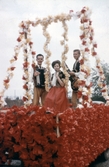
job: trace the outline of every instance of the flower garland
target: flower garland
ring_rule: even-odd
[[[97,67],[100,78],[98,85],[102,88],[102,93],[103,97],[107,100],[107,103],[105,104],[109,105],[109,98],[106,84],[104,83],[105,77],[103,73],[103,70],[100,63],[100,59],[95,50],[96,47],[97,49],[97,45],[95,41],[94,40],[94,31],[91,25],[92,25],[92,21],[90,19],[91,11],[88,7],[84,7],[81,11],[76,13],[77,14],[72,14],[72,11],[71,13],[73,17],[77,19],[80,18],[81,25],[80,27],[81,33],[80,31],[81,46],[80,44],[81,57],[82,57],[80,61],[80,77],[79,75],[80,80],[79,85],[79,89],[78,93],[79,101],[82,105],[85,105],[90,106],[91,100],[92,91],[91,86],[92,86],[90,82],[90,76],[91,70],[90,63],[89,59],[91,53],[92,56],[95,56],[96,62],[96,67]],[[90,45],[92,45],[92,47],[90,50]],[[82,106],[80,105],[79,105],[80,107]]]
[[[20,26],[19,24],[21,34],[23,34],[22,40],[23,44],[23,53],[24,59],[23,68],[24,74],[22,78],[24,81],[23,89],[25,90],[23,98],[24,104],[26,106],[30,105],[32,102],[32,93],[31,82],[31,78],[29,68],[30,70],[29,56],[31,53],[32,57],[32,64],[31,64],[34,69],[35,65],[35,62],[34,57],[36,53],[32,50],[32,48],[33,42],[31,41],[30,26],[31,22],[29,21],[25,22],[21,22]]]
[[[67,41],[68,41],[67,35],[68,31],[68,28],[66,23],[64,19],[62,22],[62,24],[64,29],[64,33],[62,35],[64,39],[61,41],[61,45],[64,45],[64,51],[62,53],[62,57],[61,55],[62,61],[61,65],[62,64],[63,71],[65,75],[65,86],[67,90],[68,88],[69,74],[68,74],[66,65],[65,64],[67,57],[66,58],[65,53],[66,55],[69,49],[67,44],[64,43]]]
[[[50,86],[50,62],[49,58],[51,55],[51,53],[49,49],[48,50],[48,45],[50,42],[51,37],[50,36],[46,29],[47,29],[48,25],[48,24],[52,23],[50,21],[48,22],[47,23],[46,19],[43,19],[42,23],[43,29],[43,35],[45,36],[46,40],[43,48],[44,48],[45,53],[47,54],[45,60],[46,67],[45,78],[45,88],[48,93]]]
[[[85,105],[90,106],[91,98],[91,89],[90,76],[91,70],[89,58],[90,56],[90,40],[89,36],[90,38],[91,23],[90,18],[91,12],[88,8],[84,7],[81,11],[78,16],[80,17],[81,27],[80,26],[81,33],[80,31],[81,46],[80,44],[81,57],[82,57],[80,61],[80,80],[81,80],[78,94],[79,100],[79,102],[83,105]]]
[[[41,24],[43,28],[43,34],[46,38],[46,41],[44,45],[44,50],[46,54],[46,62],[45,60],[47,70],[45,74],[45,84],[47,92],[49,89],[49,81],[50,79],[48,74],[50,73],[50,63],[49,59],[51,55],[51,53],[49,49],[48,50],[48,45],[50,42],[50,38],[51,38],[47,30],[48,25],[52,23],[53,22],[57,23],[58,21],[62,22],[63,28],[64,28],[64,32],[62,35],[64,39],[60,41],[61,45],[64,45],[64,50],[61,57],[62,59],[62,67],[65,74],[65,83],[66,89],[68,86],[68,80],[69,76],[66,69],[65,62],[67,58],[65,55],[68,51],[68,45],[64,42],[68,41],[67,36],[68,28],[66,22],[67,21],[69,21],[72,17],[78,19],[76,18],[80,18],[81,25],[80,30],[81,28],[80,40],[81,38],[81,43],[80,50],[82,54],[82,58],[80,61],[81,66],[80,75],[80,84],[78,94],[79,100],[81,104],[86,104],[84,105],[90,106],[91,98],[91,90],[90,75],[90,71],[91,71],[89,58],[90,54],[90,44],[92,44],[91,55],[96,57],[96,66],[100,75],[99,85],[102,87],[102,94],[105,98],[107,101],[107,106],[109,103],[109,98],[107,92],[107,87],[104,81],[105,78],[100,64],[100,60],[95,50],[97,46],[97,45],[94,41],[94,35],[93,30],[91,26],[91,22],[90,18],[91,12],[88,7],[84,7],[80,12],[76,12],[76,14],[75,15],[71,9],[69,14],[63,14],[52,17],[52,16],[42,19],[36,18],[36,20],[34,21],[22,21],[19,26],[20,28],[19,34],[20,34],[18,38],[17,37],[18,45],[14,48],[15,53],[12,59],[10,60],[11,66],[7,69],[8,73],[7,77],[5,78],[3,82],[4,88],[0,93],[0,106],[4,106],[4,99],[3,99],[5,91],[9,88],[9,84],[10,80],[13,76],[13,72],[15,68],[14,64],[18,57],[21,48],[23,48],[23,52],[24,60],[23,66],[24,74],[22,78],[24,80],[24,84],[23,87],[25,91],[25,93],[23,97],[24,103],[26,105],[30,105],[32,100],[31,83],[31,79],[29,70],[30,66],[30,64],[28,60],[31,53],[32,57],[32,63],[31,65],[34,69],[35,65],[35,55],[36,53],[32,49],[33,42],[31,40],[31,36],[30,31],[31,33],[30,25],[35,26],[39,25],[37,24]]]
[[[97,44],[94,40],[94,34],[93,36],[94,32],[93,28],[91,28],[90,43],[92,44],[91,53],[93,57],[94,55],[96,62],[96,67],[98,71],[99,75],[98,85],[101,89],[102,95],[105,99],[106,101],[106,105],[109,105],[109,101],[108,90],[107,86],[105,82],[106,82],[105,76],[101,65],[100,59],[96,51],[97,45]]]
[[[2,91],[0,93],[0,107],[2,107],[6,104],[4,99],[4,95],[5,91],[9,88],[9,83],[13,76],[14,75],[13,72],[15,69],[15,62],[17,61],[19,52],[20,52],[20,49],[22,44],[20,43],[19,45],[14,48],[14,53],[15,51],[13,58],[11,58],[10,62],[10,66],[11,67],[7,68],[7,75],[3,81],[3,85],[4,87]]]

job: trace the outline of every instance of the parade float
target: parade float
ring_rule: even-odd
[[[49,16],[46,18],[41,19],[37,18],[33,21],[28,20],[26,21],[22,21],[19,26],[20,27],[19,34],[17,39],[18,43],[14,49],[14,55],[10,61],[10,66],[7,70],[7,75],[3,81],[4,88],[0,93],[0,104],[1,108],[0,113],[0,162],[1,164],[6,162],[10,163],[16,153],[23,164],[26,167],[88,167],[90,163],[96,159],[98,155],[99,155],[109,147],[109,135],[108,131],[109,127],[109,97],[107,91],[107,86],[105,82],[105,76],[104,76],[99,57],[96,50],[97,48],[97,44],[94,38],[94,30],[92,27],[92,22],[90,18],[91,14],[91,10],[87,7],[83,7],[81,11],[74,13],[72,9],[68,14],[63,13],[63,14],[55,16]],[[50,108],[49,111],[45,111],[44,107],[34,106],[32,104],[31,82],[29,69],[35,67],[35,59],[36,51],[33,50],[33,44],[31,34],[31,26],[35,27],[40,24],[43,30],[43,34],[47,40],[44,45],[46,69],[49,71],[50,69],[50,61],[49,59],[52,54],[48,47],[47,47],[50,42],[50,35],[47,29],[50,24],[55,23],[61,22],[63,27],[64,31],[62,35],[63,39],[59,42],[63,47],[63,51],[61,57],[62,68],[65,75],[66,80],[65,85],[67,90],[68,86],[69,76],[67,72],[67,68],[65,64],[67,57],[66,55],[69,49],[67,43],[68,39],[67,35],[68,31],[67,21],[69,21],[73,18],[80,19],[80,37],[81,43],[80,47],[81,55],[80,65],[81,65],[79,78],[80,78],[78,94],[79,101],[79,105],[75,110],[69,107],[67,110],[60,113]],[[21,48],[23,51],[23,58],[24,56],[23,68],[24,72],[22,78],[24,83],[23,88],[25,91],[23,98],[24,104],[25,105],[20,107],[14,106],[10,108],[4,107],[5,103],[4,98],[5,91],[9,88],[9,84],[14,74],[15,64],[18,58]],[[98,84],[101,88],[102,94],[106,101],[106,104],[94,105],[91,100],[91,89],[90,76],[91,70],[89,58],[91,56],[95,57],[96,63],[96,67],[98,71],[99,75],[99,79]],[[49,91],[49,78],[46,72],[45,74],[45,86],[47,91]],[[27,60],[30,55],[33,58],[31,63]]]

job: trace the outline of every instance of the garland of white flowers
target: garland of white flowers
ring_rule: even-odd
[[[34,69],[35,65],[35,54],[36,54],[32,49],[33,42],[31,40],[30,27],[30,23],[32,22],[28,21],[26,22],[22,22],[20,25],[20,30],[21,34],[23,34],[22,40],[23,44],[23,55],[24,59],[23,68],[24,73],[22,78],[24,82],[23,87],[24,91],[25,90],[23,98],[24,104],[26,106],[30,105],[32,102],[32,92],[31,81],[31,77],[30,75],[31,71],[29,71],[30,67],[29,58],[30,55],[32,55],[32,63],[31,65]]]
[[[14,53],[15,51],[14,55],[10,60],[10,66],[11,67],[7,68],[7,75],[3,81],[3,85],[4,87],[2,91],[0,93],[0,107],[3,107],[5,105],[4,96],[5,91],[9,88],[9,83],[13,76],[14,75],[13,72],[15,68],[15,62],[17,61],[19,52],[22,44],[21,43],[14,48]]]
[[[96,62],[96,66],[98,70],[99,76],[99,80],[98,84],[102,90],[101,89],[103,97],[105,98],[107,102],[106,104],[109,105],[109,98],[106,84],[104,82],[105,78],[102,67],[100,61],[100,59],[95,50],[96,47],[97,49],[97,44],[94,40],[94,31],[91,25],[92,23],[91,19],[90,21],[91,10],[88,9],[90,8],[84,7],[81,11],[76,13],[74,16],[76,18],[80,18],[81,25],[80,29],[81,29],[80,37],[81,41],[80,49],[82,58],[81,57],[80,64],[81,64],[80,68],[80,78],[81,82],[80,83],[79,90],[78,94],[80,103],[89,106],[91,101],[91,96],[92,92],[91,88],[90,77],[91,70],[90,63],[89,59],[90,55],[95,56]],[[92,47],[90,50],[90,46],[92,45]]]
[[[8,74],[4,80],[3,83],[4,87],[2,91],[0,93],[0,106],[4,106],[4,94],[7,89],[8,89],[10,80],[13,76],[13,72],[15,68],[15,62],[17,59],[21,48],[23,48],[23,53],[24,59],[23,68],[24,74],[22,78],[24,80],[24,84],[23,87],[25,91],[23,98],[25,106],[30,105],[32,100],[31,84],[31,80],[29,68],[30,68],[30,64],[28,60],[30,53],[32,56],[32,63],[31,65],[34,69],[35,65],[35,57],[36,53],[32,49],[33,42],[31,40],[31,34],[30,25],[35,26],[39,25],[37,24],[41,24],[43,28],[43,35],[45,36],[46,40],[44,44],[44,50],[46,54],[46,59],[45,61],[47,70],[45,74],[45,82],[46,90],[49,91],[49,81],[50,63],[49,59],[51,55],[50,49],[49,51],[48,46],[50,42],[51,37],[47,31],[48,25],[52,23],[53,22],[57,23],[58,21],[62,22],[62,25],[64,29],[64,33],[62,35],[64,39],[60,41],[61,45],[64,45],[64,50],[61,57],[62,67],[66,78],[65,83],[66,89],[68,86],[68,80],[69,76],[65,65],[66,58],[67,60],[66,54],[68,51],[68,45],[65,43],[68,41],[67,36],[68,28],[66,22],[67,21],[69,21],[72,17],[75,19],[80,18],[81,24],[81,28],[80,26],[81,32],[80,36],[81,42],[80,50],[81,52],[82,58],[80,61],[81,66],[80,75],[80,80],[79,93],[78,91],[79,96],[79,100],[81,104],[83,104],[90,105],[91,99],[91,92],[90,75],[90,71],[91,71],[89,59],[90,53],[90,44],[92,44],[92,47],[91,52],[92,56],[95,56],[96,60],[97,68],[100,75],[99,85],[102,89],[102,94],[108,102],[107,105],[109,102],[109,98],[107,92],[107,88],[103,81],[105,79],[102,68],[100,64],[100,60],[96,52],[95,51],[95,47],[96,49],[97,45],[94,41],[94,35],[93,30],[91,26],[91,22],[90,18],[91,12],[88,8],[84,7],[80,12],[76,12],[76,14],[74,14],[72,10],[67,14],[63,14],[52,17],[52,16],[42,19],[36,18],[36,20],[34,21],[22,21],[19,26],[20,28],[19,34],[20,34],[18,38],[17,37],[18,45],[14,48],[15,53],[13,57],[10,61],[11,65],[10,66],[7,70]]]
[[[33,68],[35,67],[35,63],[34,56],[36,54],[32,49],[33,42],[31,41],[30,34],[29,24],[31,24],[31,22],[30,21],[26,22],[24,22],[22,21],[19,26],[20,27],[19,34],[20,34],[18,38],[17,37],[18,45],[17,44],[15,48],[14,51],[15,52],[13,57],[10,61],[10,66],[7,70],[8,75],[7,75],[5,80],[4,78],[3,84],[4,88],[3,89],[0,93],[0,107],[3,107],[5,105],[4,96],[5,91],[9,88],[9,83],[11,79],[13,76],[13,72],[15,68],[15,62],[18,58],[18,56],[20,52],[21,48],[23,48],[23,52],[24,60],[23,67],[24,73],[22,77],[23,81],[24,79],[24,83],[23,87],[25,91],[23,98],[24,102],[24,106],[25,104],[26,106],[30,104],[31,104],[32,99],[31,86],[31,80],[29,74],[30,73],[28,69],[29,69],[30,62],[29,64],[28,58],[31,53],[32,57],[32,64],[31,64]],[[28,50],[29,47],[29,52]]]
[[[9,88],[9,82],[10,80],[13,76],[13,72],[15,68],[14,64],[17,59],[18,55],[18,54],[20,47],[17,47],[14,49],[15,53],[14,57],[10,60],[11,65],[10,66],[7,70],[7,75],[3,81],[4,88],[3,89],[0,93],[0,107],[4,106],[5,105],[4,96],[5,91]]]
[[[65,64],[65,63],[67,59],[66,55],[69,49],[67,44],[66,43],[68,40],[67,36],[68,30],[67,24],[66,23],[64,19],[62,22],[62,24],[64,29],[64,33],[62,35],[64,39],[61,41],[61,45],[64,45],[64,51],[62,53],[62,57],[61,55],[62,59],[62,65],[63,71],[65,75],[65,84],[67,90],[68,88],[69,74],[68,74],[66,65]]]
[[[79,101],[80,103],[85,105],[90,106],[91,98],[91,93],[92,95],[91,91],[90,76],[91,70],[89,58],[90,56],[90,41],[89,36],[90,38],[91,23],[90,18],[91,12],[88,8],[84,7],[78,14],[77,12],[77,15],[80,19],[81,24],[80,29],[81,30],[80,35],[81,42],[80,49],[81,53],[80,68],[80,78],[81,82],[80,83],[78,95],[79,97]]]
[[[43,35],[45,36],[46,40],[43,48],[46,54],[45,61],[46,66],[45,77],[45,88],[48,93],[50,86],[50,75],[49,77],[50,73],[50,62],[49,57],[50,59],[51,53],[49,49],[48,50],[48,45],[50,42],[51,37],[50,36],[48,32],[47,31],[48,23],[47,25],[46,19],[44,22],[44,18],[42,23],[43,29]]]

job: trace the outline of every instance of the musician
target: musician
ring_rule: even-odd
[[[80,66],[79,58],[80,56],[80,50],[79,49],[75,49],[73,52],[73,56],[75,60],[75,62],[73,66],[73,70],[71,71],[69,71],[70,76],[69,80],[71,81],[71,87],[73,91],[72,92],[72,102],[73,108],[76,108],[77,106],[77,101],[78,97],[77,99],[78,85],[78,80],[79,82],[78,78],[79,80],[78,74],[79,76]]]
[[[42,67],[42,64],[44,60],[44,56],[42,54],[38,54],[36,57],[36,60],[37,64],[34,69],[33,75],[34,85],[34,92],[33,101],[33,105],[38,105],[40,104],[39,100],[40,101],[41,98],[41,104],[43,105],[44,103],[45,97],[47,93],[45,89],[45,79],[44,72],[45,74],[45,69],[46,68]]]

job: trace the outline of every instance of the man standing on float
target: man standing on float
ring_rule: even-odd
[[[77,99],[78,85],[78,81],[79,77],[78,77],[80,69],[80,64],[79,60],[80,54],[80,50],[79,49],[75,49],[73,52],[73,56],[75,60],[75,62],[73,66],[73,70],[71,71],[69,71],[70,76],[69,80],[71,81],[71,87],[73,91],[72,92],[72,104],[73,108],[76,108],[77,106],[78,97]]]
[[[44,56],[42,54],[38,54],[37,56],[36,54],[36,58],[37,64],[34,69],[33,77],[34,81],[34,92],[33,101],[33,105],[39,105],[40,103],[40,97],[41,99],[41,105],[45,104],[44,103],[45,98],[47,93],[45,89],[45,77],[44,72],[45,74],[45,69],[46,68],[42,67],[42,64],[44,60]]]

